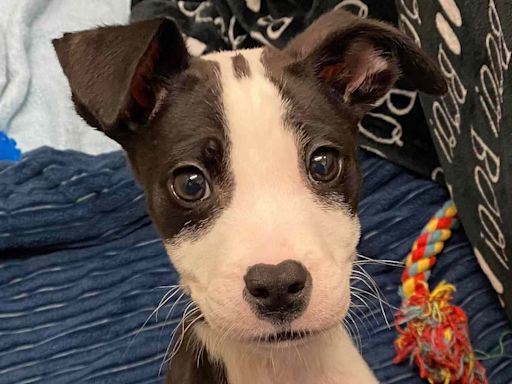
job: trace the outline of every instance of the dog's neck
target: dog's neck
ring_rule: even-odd
[[[218,362],[224,366],[225,374],[229,384],[291,384],[299,383],[303,384],[378,383],[359,354],[345,330],[341,328],[327,332],[321,335],[312,337],[307,342],[299,343],[285,347],[259,347],[221,338],[213,332],[206,326],[198,326],[195,330],[196,335],[207,351],[210,360]]]

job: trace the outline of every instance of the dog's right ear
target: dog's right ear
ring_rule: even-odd
[[[58,58],[71,87],[72,97],[78,114],[82,116],[88,124],[100,130],[123,145],[139,127],[148,123],[157,112],[159,95],[162,90],[162,80],[170,77],[186,68],[190,57],[183,39],[175,23],[171,19],[161,18],[122,26],[102,27],[98,29],[65,34],[62,38],[53,41]]]

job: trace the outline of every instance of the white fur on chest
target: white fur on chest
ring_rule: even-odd
[[[224,365],[228,379],[229,384],[374,384],[379,383],[366,363],[358,352],[345,330],[340,328],[312,338],[301,344],[278,348],[264,347],[225,340],[221,341],[206,327],[201,326],[196,329],[197,336],[205,345],[211,359],[217,360]]]

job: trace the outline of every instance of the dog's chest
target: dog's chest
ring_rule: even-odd
[[[252,363],[244,366],[239,364],[231,369],[227,368],[228,384],[338,384],[375,384],[378,382],[362,360],[362,358],[354,351],[346,351],[348,359],[352,361],[352,366],[341,361],[340,356],[331,356],[329,362],[325,362],[325,369],[319,369],[308,364],[308,356],[304,356],[303,359],[294,362],[290,362],[285,365],[275,361],[268,361],[264,364]]]
[[[311,343],[310,345],[285,348],[281,350],[256,351],[233,345],[227,346],[221,353],[226,375],[229,384],[366,384],[377,384],[377,380],[345,332],[340,332],[333,338],[328,337]]]
[[[229,384],[295,384],[299,383],[304,384],[335,384],[344,383],[345,381],[342,375],[336,375],[331,372],[327,373],[309,372],[302,367],[293,366],[274,366],[270,362],[264,366],[258,366],[255,364],[251,367],[246,367],[242,369],[237,369],[243,367],[237,367],[228,374],[228,380]]]

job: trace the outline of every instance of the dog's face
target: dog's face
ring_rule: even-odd
[[[180,91],[181,102],[169,104],[155,133],[154,141],[170,143],[159,148],[150,165],[167,156],[169,162],[142,184],[151,186],[148,195],[150,210],[165,242],[169,254],[181,277],[181,284],[188,290],[212,328],[248,340],[257,340],[273,333],[275,329],[315,330],[338,323],[349,303],[348,284],[351,264],[359,237],[359,223],[355,214],[360,178],[357,166],[353,116],[334,107],[306,73],[287,74],[274,81],[265,57],[260,49],[235,53],[227,52],[204,57],[198,70],[192,65],[181,76],[200,76],[196,84]],[[172,125],[180,127],[180,137],[164,139]],[[150,168],[140,174],[151,173]]]
[[[421,90],[431,93],[443,93],[446,85],[433,63],[399,32],[384,24],[362,20],[339,10],[324,16],[282,50],[269,48],[218,53],[199,58],[190,57],[180,34],[172,21],[163,19],[70,34],[55,42],[57,53],[70,83],[77,110],[89,123],[119,142],[127,151],[134,173],[145,191],[151,216],[181,277],[181,284],[201,310],[207,325],[214,334],[243,341],[285,341],[334,327],[340,322],[349,306],[349,279],[359,237],[357,202],[361,179],[357,163],[357,123],[372,104],[386,93],[402,72]]]

